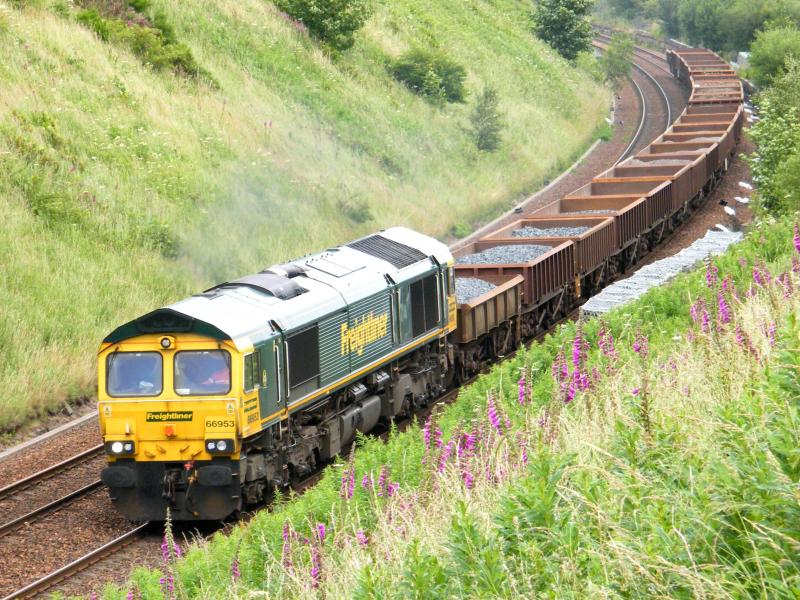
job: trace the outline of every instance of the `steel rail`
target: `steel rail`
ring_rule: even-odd
[[[23,479],[6,486],[0,489],[0,501],[40,482],[46,480],[71,467],[81,464],[102,453],[104,445],[100,444],[85,451],[31,475]]]
[[[138,539],[149,523],[144,523],[85,555],[78,559],[8,595],[2,600],[15,600],[34,597],[52,588],[59,583],[91,566],[106,557],[117,552]]]
[[[45,515],[54,512],[76,500],[86,496],[96,491],[102,487],[102,481],[97,480],[62,497],[1,525],[0,526],[0,537],[4,536],[20,526]]]

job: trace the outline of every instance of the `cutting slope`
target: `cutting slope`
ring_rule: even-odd
[[[528,2],[448,0],[431,4],[412,0],[379,3],[352,50],[333,60],[296,24],[263,0],[154,0],[153,10],[163,10],[178,36],[219,86],[152,70],[124,48],[104,41],[75,20],[76,6],[41,1],[23,10],[0,5],[0,86],[0,202],[5,224],[0,233],[0,344],[5,359],[0,367],[0,428],[9,427],[68,398],[92,393],[95,347],[102,334],[120,322],[216,280],[228,278],[389,225],[404,224],[441,237],[495,215],[571,161],[590,142],[596,125],[608,110],[608,95],[587,76],[561,60],[528,33]],[[435,108],[392,79],[386,65],[411,45],[437,45],[467,69],[468,103]],[[486,83],[497,88],[508,126],[500,150],[491,154],[477,152],[466,130],[474,98]]]

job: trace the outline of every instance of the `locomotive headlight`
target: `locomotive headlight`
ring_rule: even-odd
[[[126,456],[134,454],[135,450],[135,443],[132,441],[110,441],[105,443],[105,449],[107,454],[118,456]]]
[[[168,337],[164,337],[160,339],[160,344],[163,349],[169,349],[172,345],[173,341],[172,338]]]
[[[235,451],[235,444],[233,439],[210,439],[205,441],[206,451],[210,454],[230,454]]]

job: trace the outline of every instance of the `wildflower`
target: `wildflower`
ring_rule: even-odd
[[[443,432],[438,427],[435,432],[435,446],[440,449],[443,445]]]
[[[648,339],[645,335],[640,332],[637,332],[633,346],[633,350],[643,358],[646,358],[649,348],[649,343]]]
[[[387,497],[391,497],[399,490],[400,486],[400,484],[396,482],[393,482],[388,485],[387,490]]]
[[[576,393],[576,389],[574,383],[570,383],[566,390],[566,394],[564,402],[566,404],[571,402],[574,398]]]
[[[730,275],[728,275],[723,279],[722,284],[722,290],[725,292],[730,292],[733,287],[733,283],[732,279]]]
[[[758,267],[754,265],[753,270],[753,280],[759,287],[763,287],[765,283],[765,278],[766,280],[765,274]]]
[[[493,396],[490,393],[488,400],[488,416],[491,424],[495,429],[499,435],[502,435],[502,425],[495,405]]]
[[[528,457],[526,443],[524,439],[520,439],[519,446],[520,444],[521,454],[521,460],[523,465],[526,465],[528,461]]]
[[[518,381],[518,402],[520,406],[525,406],[526,390],[526,383],[524,374],[523,373]]]
[[[466,489],[472,489],[474,485],[474,479],[472,475],[469,471],[464,471],[463,474],[463,478],[464,484]]]
[[[287,569],[292,567],[291,554],[291,542],[290,527],[288,522],[285,522],[283,526],[282,535],[283,540],[282,553],[282,564]]]
[[[776,322],[771,322],[768,328],[768,333],[767,331],[769,344],[771,347],[775,347],[776,339],[775,335],[776,333]]]
[[[473,451],[476,445],[477,435],[474,433],[464,433],[464,443],[463,445],[465,452],[469,452]]]
[[[795,273],[800,273],[800,261],[797,257],[793,257],[792,262],[792,272]]]
[[[793,228],[793,244],[795,249],[798,254],[800,254],[800,228],[796,222]]]
[[[445,468],[446,464],[450,457],[452,450],[453,441],[449,441],[444,448],[440,456],[438,468],[438,472],[441,474],[444,473]]]
[[[162,554],[162,558],[164,562],[170,562],[171,556],[167,534],[165,533],[162,539],[162,542],[160,547]]]
[[[431,434],[431,418],[429,415],[423,428],[423,432],[424,444],[427,451],[430,448]]]
[[[701,311],[704,309],[704,303],[702,299],[701,299],[691,305],[690,310],[690,315],[694,323],[699,323]]]
[[[231,575],[234,581],[238,580],[241,575],[239,568],[239,560],[237,556],[233,561],[231,565]]]
[[[371,474],[367,473],[362,477],[361,484],[362,488],[367,491],[371,491],[373,487],[373,480]]]
[[[353,496],[354,486],[350,484],[353,477],[352,468],[347,468],[349,469],[344,470],[342,474],[340,489],[340,496],[348,500]]]
[[[710,321],[708,312],[703,308],[701,319],[701,328],[703,332],[708,333],[710,329]]]
[[[381,469],[378,482],[378,488],[377,495],[381,496],[385,495],[387,482],[388,472],[388,468],[384,465]]]
[[[742,330],[740,326],[737,324],[735,328],[735,340],[737,344],[740,348],[743,347],[744,343],[744,335]]]
[[[603,355],[609,358],[617,359],[617,355],[614,344],[613,334],[603,326],[600,330],[598,344]]]
[[[311,546],[311,565],[312,565],[310,573],[311,577],[311,588],[316,589],[320,586],[321,566],[321,559],[319,551],[316,546]]]
[[[718,293],[718,313],[719,319],[722,324],[726,324],[730,322],[730,315],[728,306],[722,293]]]
[[[325,539],[326,533],[326,526],[322,523],[318,523],[316,527],[316,533],[320,543],[323,543]]]
[[[134,593],[132,589],[126,593],[126,600],[134,600]]]
[[[708,288],[712,288],[716,284],[718,277],[717,278],[718,270],[717,268],[709,259],[706,263],[706,272],[705,274],[706,284]]]
[[[367,536],[363,530],[358,530],[356,533],[356,537],[357,541],[360,546],[365,547],[368,545],[369,541]]]
[[[562,381],[567,379],[569,375],[568,367],[566,361],[563,351],[559,351],[554,360],[552,367],[552,376],[557,381]]]
[[[581,331],[579,327],[573,340],[572,349],[572,364],[575,369],[579,369],[582,362],[582,344]]]
[[[631,393],[632,393],[633,396],[638,396],[640,390],[637,386],[636,388],[633,388]]]

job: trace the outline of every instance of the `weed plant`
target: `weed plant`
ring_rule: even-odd
[[[107,42],[74,19],[77,11],[91,4],[41,1],[0,5],[0,84],[0,204],[2,208],[0,290],[0,431],[73,400],[94,395],[95,352],[102,337],[119,324],[205,287],[393,225],[406,225],[445,238],[453,225],[486,222],[582,152],[608,107],[607,93],[584,73],[569,66],[527,32],[527,3],[510,0],[472,5],[450,0],[433,4],[414,0],[375,4],[374,14],[355,36],[355,46],[333,59],[292,19],[264,0],[156,1],[143,5],[162,39],[182,42],[219,85],[147,67],[130,45]],[[470,107],[455,103],[436,109],[392,78],[385,65],[410,48],[435,40],[467,71],[466,89],[480,89],[485,81],[497,88],[514,131],[492,155],[478,153],[464,128]]]
[[[457,402],[404,433],[393,431],[387,443],[363,437],[349,458],[329,468],[322,482],[299,498],[278,498],[276,506],[230,534],[198,545],[171,568],[184,596],[357,597],[566,597],[791,598],[800,584],[800,507],[800,428],[800,323],[800,229],[786,221],[759,225],[730,253],[598,320],[566,326],[502,364],[462,392]],[[157,594],[162,571],[138,571],[126,589]],[[122,598],[126,590],[108,591],[107,598]]]

